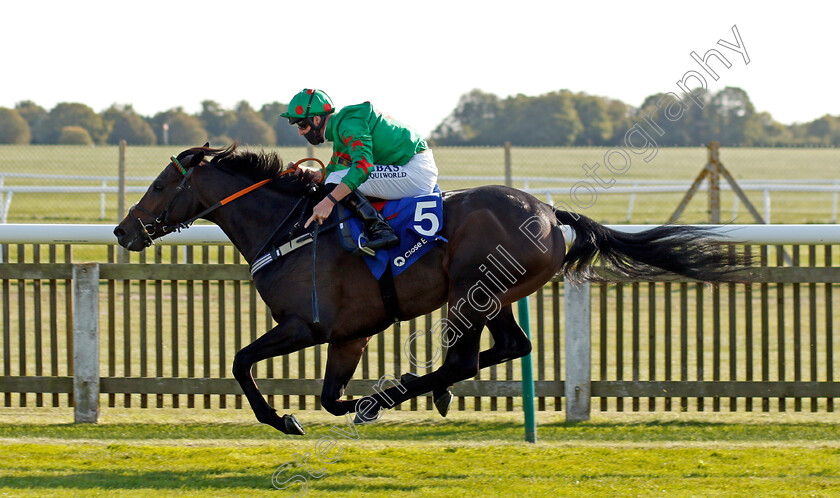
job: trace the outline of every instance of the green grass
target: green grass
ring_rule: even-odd
[[[336,427],[350,430],[345,419],[312,412],[297,413],[309,432],[302,438],[292,438],[250,421],[241,413],[225,413],[226,422],[217,414],[163,410],[105,410],[101,425],[68,425],[69,410],[45,410],[44,417],[33,421],[24,410],[3,409],[0,427],[0,492],[16,496],[290,496],[300,489],[293,484],[280,492],[271,486],[271,476],[282,464],[291,463],[275,479],[279,484],[298,475],[307,478],[310,496],[570,496],[613,495],[740,496],[831,496],[840,485],[840,432],[836,414],[810,415],[646,415],[610,414],[585,423],[565,424],[559,415],[538,414],[538,443],[529,444],[522,441],[521,414],[454,414],[444,420],[436,416],[393,412],[374,425],[356,427],[359,439],[345,439],[329,429]],[[335,437],[335,446],[320,454],[337,461],[327,464],[317,461],[316,446],[325,435]],[[315,479],[294,463],[296,455],[308,454],[312,472],[325,474]]]

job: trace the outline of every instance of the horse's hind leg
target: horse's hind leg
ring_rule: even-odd
[[[486,323],[494,341],[493,345],[487,350],[479,353],[479,369],[484,368],[528,355],[532,348],[531,343],[524,331],[515,320],[511,305],[505,305],[500,312]],[[453,397],[451,390],[438,385],[433,391],[435,405],[441,415],[445,417]],[[406,374],[400,380],[404,384],[420,377],[415,374]]]
[[[321,397],[321,403],[325,410],[334,415],[340,416],[350,412],[355,412],[358,400],[340,400],[348,383],[352,376],[371,337],[367,337],[329,345]]]
[[[532,348],[531,343],[524,331],[515,320],[512,309],[512,305],[508,304],[501,309],[498,314],[488,321],[487,326],[494,340],[493,346],[479,354],[479,369],[484,368],[524,356],[530,353]]]
[[[288,354],[316,344],[317,342],[311,330],[302,319],[294,315],[285,315],[276,326],[252,343],[236,353],[233,364],[233,372],[252,408],[258,420],[287,434],[303,435],[304,431],[293,415],[285,415],[281,418],[271,406],[266,402],[258,388],[251,372],[252,367],[256,362],[273,357]]]
[[[426,375],[410,379],[400,384],[359,400],[356,406],[357,423],[375,420],[381,408],[391,408],[407,400],[431,391],[438,392],[445,392],[446,387],[477,375],[479,360],[479,345],[480,333],[486,322],[484,314],[471,308],[462,306],[459,314],[463,320],[459,325],[453,322],[449,324],[451,336],[446,356],[441,367]],[[450,300],[450,311],[458,301]]]

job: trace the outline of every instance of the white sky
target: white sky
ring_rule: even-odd
[[[717,48],[733,65],[728,69],[712,61],[721,78],[708,88],[744,87],[758,111],[768,111],[782,124],[809,121],[825,114],[840,115],[838,63],[840,3],[830,1],[746,2],[709,0],[701,2],[640,1],[636,2],[552,1],[481,2],[437,1],[251,1],[67,1],[11,0],[0,5],[0,107],[12,107],[20,100],[31,100],[49,110],[58,102],[82,102],[100,112],[114,103],[129,104],[146,116],[181,105],[189,112],[198,112],[201,100],[214,99],[228,109],[245,99],[255,108],[272,101],[288,102],[304,86],[327,90],[338,107],[370,100],[376,107],[427,134],[451,112],[461,95],[475,88],[504,97],[518,93],[535,95],[563,88],[618,99],[638,107],[650,93],[677,91],[676,83],[687,71],[700,69],[688,54]],[[731,26],[736,24],[751,62],[746,66],[740,54],[716,44],[718,40],[735,41]]]

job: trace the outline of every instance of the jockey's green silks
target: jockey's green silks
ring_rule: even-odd
[[[369,102],[344,107],[337,113],[329,117],[324,137],[333,143],[333,153],[327,168],[327,174],[350,168],[341,181],[354,190],[369,177],[373,170],[373,165],[405,165],[415,154],[425,151],[428,147],[426,141],[414,130],[375,110]]]

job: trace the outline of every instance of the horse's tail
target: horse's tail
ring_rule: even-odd
[[[591,268],[596,258],[600,258],[601,264],[607,269],[623,277],[640,278],[673,273],[701,281],[713,282],[731,279],[736,263],[730,253],[718,242],[710,238],[710,229],[688,226],[664,225],[636,233],[620,232],[606,227],[587,217],[554,209],[555,215],[560,222],[574,229],[575,237],[560,268],[564,276],[571,280],[591,278]]]

